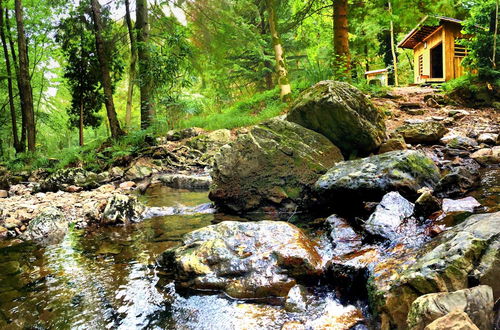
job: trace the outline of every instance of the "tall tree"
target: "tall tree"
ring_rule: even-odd
[[[106,109],[112,138],[117,138],[125,134],[124,133],[120,126],[115,109],[113,98],[113,89],[110,71],[109,51],[107,51],[103,35],[104,29],[102,19],[101,7],[98,0],[91,0],[92,15],[93,17],[97,56],[99,61],[102,78],[102,84],[104,95]]]
[[[391,50],[393,62],[394,76],[394,82],[395,86],[399,86],[398,68],[398,64],[395,41],[394,30],[393,14],[391,1],[389,0],[388,3],[388,7],[390,18],[390,30],[391,46]]]
[[[147,0],[136,0],[136,19],[137,41],[137,46],[139,65],[140,91],[141,124],[141,128],[145,129],[150,126],[155,116],[155,112],[152,104],[153,100],[152,97],[153,83],[149,69],[151,58],[150,60],[149,37],[150,32],[148,6]]]
[[[288,76],[288,71],[286,65],[283,47],[277,25],[276,5],[274,0],[266,0],[266,4],[268,13],[269,28],[271,33],[272,41],[275,55],[276,65],[276,71],[278,84],[280,88],[280,97],[284,100],[289,99],[291,92],[291,88]]]
[[[19,90],[21,101],[21,107],[25,117],[26,130],[28,146],[28,150],[32,152],[36,151],[36,131],[32,89],[29,71],[28,52],[25,32],[23,18],[23,9],[21,0],[15,0],[15,13],[18,36],[17,34],[19,63]]]
[[[348,74],[350,70],[350,62],[351,62],[349,46],[349,39],[348,16],[348,0],[333,0],[333,38],[334,50],[335,56],[337,61],[342,61],[345,66],[346,70],[346,74]]]
[[[12,73],[10,59],[7,42],[5,34],[5,26],[3,16],[3,0],[0,0],[0,36],[2,44],[6,67],[7,77],[8,91],[9,105],[10,109],[12,130],[13,138],[13,144],[15,149],[17,153],[22,152],[23,150],[18,137],[17,120],[16,111],[14,103],[14,97],[12,81]]]
[[[137,48],[135,34],[130,12],[130,0],[125,0],[125,6],[126,12],[125,17],[128,30],[130,45],[130,52],[129,77],[127,94],[126,115],[126,126],[130,127],[131,123],[132,107],[133,94],[136,77]]]

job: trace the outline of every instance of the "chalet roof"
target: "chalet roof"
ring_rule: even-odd
[[[398,47],[403,48],[413,49],[417,45],[434,32],[441,26],[443,22],[448,22],[458,24],[462,24],[462,21],[457,19],[441,16],[427,16],[422,19],[414,29],[410,31],[398,45]],[[434,18],[439,19],[439,25],[434,26],[423,24],[430,18]]]

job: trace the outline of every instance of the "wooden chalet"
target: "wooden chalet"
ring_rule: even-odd
[[[464,37],[461,33],[461,25],[462,21],[452,18],[439,16],[435,17],[431,17],[427,16],[409,33],[405,37],[398,45],[400,48],[413,49],[414,55],[414,82],[418,84],[427,83],[435,83],[444,82],[464,75],[465,71],[461,63],[467,53],[465,47],[458,44],[457,41]],[[431,24],[431,18],[434,23],[437,19],[438,24]]]

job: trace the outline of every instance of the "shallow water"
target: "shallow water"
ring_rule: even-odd
[[[161,276],[154,266],[155,259],[164,250],[177,244],[184,233],[218,222],[215,214],[182,216],[180,215],[152,218],[131,226],[99,228],[92,231],[71,229],[59,244],[43,247],[30,243],[12,242],[0,244],[0,329],[209,329],[280,329],[285,321],[322,322],[326,312],[330,322],[339,315],[344,318],[342,322],[353,322],[360,318],[359,311],[353,307],[339,304],[330,289],[310,296],[310,303],[318,317],[288,313],[279,305],[256,304],[228,299],[222,294],[205,295],[198,293],[182,296],[175,292],[175,287],[169,279]],[[156,186],[149,190],[146,196],[139,197],[150,206],[194,206],[208,201],[207,192],[192,192]],[[344,321],[346,313],[352,313],[351,320]]]

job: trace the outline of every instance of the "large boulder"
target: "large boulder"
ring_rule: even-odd
[[[257,298],[273,296],[285,297],[289,291],[300,279],[322,274],[322,260],[314,245],[303,233],[300,229],[286,222],[265,221],[255,222],[243,222],[227,221],[216,225],[212,225],[192,232],[184,236],[181,246],[168,250],[162,254],[158,260],[160,267],[167,271],[172,271],[180,286],[194,289],[205,290],[223,291],[230,296],[238,298]]]
[[[425,330],[441,330],[445,329],[450,330],[480,330],[470,319],[466,313],[459,311],[453,311],[444,316],[440,317],[425,327]]]
[[[341,162],[332,167],[328,172],[319,178],[313,187],[325,204],[337,204],[333,207],[351,206],[358,201],[379,201],[387,192],[397,191],[406,197],[415,196],[418,190],[424,187],[433,188],[439,180],[439,171],[431,159],[420,152],[408,150],[390,152],[366,158],[350,161]]]
[[[322,134],[340,148],[344,154],[367,154],[379,147],[386,137],[385,126],[382,113],[376,109],[360,90],[344,82],[330,81],[322,81],[303,92],[292,107],[286,119]]]
[[[465,312],[475,325],[481,329],[491,329],[493,322],[493,293],[491,287],[485,285],[481,285],[473,288],[460,290],[451,293],[446,292],[427,294],[420,297],[415,300],[412,305],[408,317],[408,325],[411,330],[423,330],[429,324],[435,320],[448,314],[453,311],[460,311]]]
[[[447,129],[440,123],[432,121],[418,121],[414,122],[407,123],[397,128],[396,132],[403,136],[406,142],[412,144],[432,144],[440,142],[440,139],[447,133]]]
[[[378,265],[369,281],[369,291],[371,304],[376,313],[381,314],[385,322],[401,328],[406,328],[406,321],[409,310],[413,302],[420,296],[430,293],[454,291],[469,288],[470,285],[481,284],[490,286],[493,290],[494,301],[500,297],[500,286],[498,282],[498,274],[500,270],[500,212],[495,213],[473,215],[462,223],[445,232],[428,244],[416,255],[411,256],[397,268]],[[385,264],[390,265],[391,260]]]
[[[100,222],[105,225],[126,224],[139,220],[142,216],[146,208],[138,201],[136,197],[132,196],[124,195],[120,194],[116,194],[109,198],[101,216]]]
[[[272,119],[254,127],[248,133],[239,135],[236,141],[221,148],[219,153],[215,157],[214,167],[212,173],[213,183],[209,196],[218,206],[230,212],[245,213],[258,210],[263,211],[293,211],[304,206],[311,197],[310,188],[318,178],[337,162],[343,159],[340,150],[324,136],[293,123],[276,119]]]

